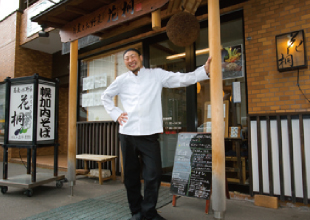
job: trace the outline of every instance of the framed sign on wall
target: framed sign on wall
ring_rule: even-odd
[[[288,71],[296,69],[303,68],[307,67],[306,51],[305,48],[304,31],[302,30],[298,30],[300,31],[296,31],[279,35],[276,36],[276,47],[277,65],[278,71],[282,72],[283,71]]]

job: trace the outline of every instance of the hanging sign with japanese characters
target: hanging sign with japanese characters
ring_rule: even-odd
[[[299,30],[301,31],[296,31],[279,35],[276,36],[277,61],[277,65],[278,71],[290,71],[294,69],[304,68],[307,67],[307,58],[306,54],[305,45],[304,30]]]
[[[95,11],[90,14],[85,15],[67,24],[60,29],[61,42],[66,42],[73,41],[91,34],[102,31],[110,27],[123,23],[154,11],[164,6],[169,0],[159,0],[155,1],[151,0],[116,0],[116,1]]]
[[[55,116],[55,88],[56,87],[45,84],[39,84],[38,97],[37,128],[37,141],[52,140],[54,139]]]

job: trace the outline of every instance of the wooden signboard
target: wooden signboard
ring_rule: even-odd
[[[192,197],[201,198],[209,200],[212,180],[212,167],[211,138],[211,134],[203,133],[179,133],[175,156],[170,190],[172,194],[177,195]]]
[[[152,12],[164,6],[169,0],[159,0],[155,1],[149,0],[117,0],[110,5],[100,8],[94,12],[81,17],[65,25],[60,31],[61,41],[63,42],[67,42],[79,39],[88,35],[103,31],[103,30],[116,25],[119,25],[130,20],[134,19]]]

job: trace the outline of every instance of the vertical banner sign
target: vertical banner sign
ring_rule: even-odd
[[[212,179],[212,157],[211,138],[211,134],[201,133],[179,133],[175,157],[170,190],[172,194],[177,195],[200,198],[206,199],[210,199],[210,194]]]
[[[37,128],[37,141],[52,140],[54,139],[55,117],[55,87],[47,85],[48,84],[39,84],[38,97],[38,107]]]
[[[37,141],[47,141],[54,140],[55,136],[55,113],[56,91],[55,87],[51,84],[39,83],[38,93],[38,97],[34,97],[34,83],[30,84],[21,84],[11,85],[10,108],[9,121],[9,141],[20,142],[29,142],[33,141],[34,135],[36,136]],[[33,134],[33,126],[37,126],[37,134],[35,134]],[[34,106],[34,98],[37,98],[37,106]],[[37,117],[33,113],[35,108],[37,108]],[[34,125],[34,117],[38,118],[37,119],[37,123],[38,124]]]
[[[9,141],[22,141],[20,142],[28,141],[32,141],[33,136],[32,131],[33,127],[33,88],[34,84],[25,84],[21,85],[11,85],[10,109],[9,120],[10,120],[9,125]]]

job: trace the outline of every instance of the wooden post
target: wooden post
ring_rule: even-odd
[[[152,13],[152,29],[155,30],[155,31],[160,29],[161,27],[161,10],[159,9],[153,12]]]
[[[118,57],[116,53],[114,61],[114,69],[115,67],[114,72],[114,79],[112,80],[115,80],[117,76],[118,72]],[[117,106],[118,106],[118,96],[115,96],[114,99],[114,105]]]
[[[70,43],[70,65],[69,88],[69,95],[68,130],[68,167],[67,176],[70,183],[71,191],[71,195],[73,195],[73,186],[75,185],[76,175],[76,124],[77,114],[76,116],[77,108],[77,78],[78,72],[77,74],[78,66],[78,39]]]
[[[210,80],[211,108],[212,119],[211,117],[212,128],[212,208],[214,211],[214,219],[224,219],[224,212],[226,209],[225,186],[225,161],[224,140],[223,99],[222,94],[223,90],[221,62],[220,21],[219,0],[208,0],[208,4],[209,46],[212,59],[210,66],[210,71],[211,75]]]

